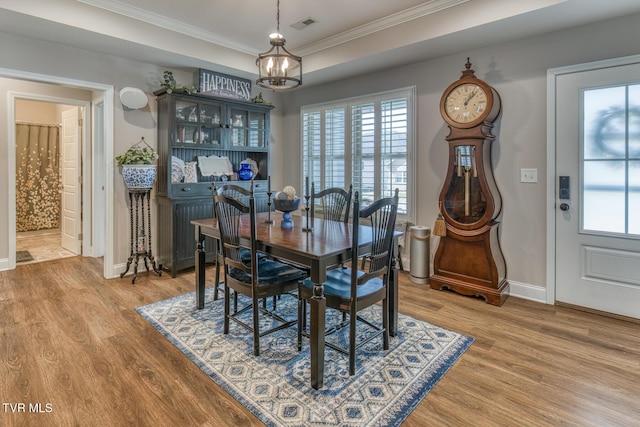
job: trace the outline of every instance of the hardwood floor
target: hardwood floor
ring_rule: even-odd
[[[76,257],[19,266],[16,270],[0,272],[0,400],[0,426],[247,426],[263,424],[213,382],[134,311],[136,307],[194,290],[194,272],[183,273],[174,279],[169,276],[141,273],[133,286],[128,278],[103,280],[101,259]],[[405,273],[401,273],[400,312],[473,337],[477,340],[409,416],[403,426],[640,426],[640,324],[565,308],[550,306],[510,297],[501,308],[473,299],[411,283]]]

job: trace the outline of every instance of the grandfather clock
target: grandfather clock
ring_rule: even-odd
[[[499,242],[499,224],[496,220],[501,210],[501,197],[494,180],[491,162],[491,145],[495,137],[490,131],[501,110],[500,96],[492,87],[476,77],[468,58],[462,76],[445,90],[440,102],[440,111],[450,130],[449,135],[445,138],[449,146],[448,172],[439,197],[440,212],[446,225],[446,232],[442,233],[434,259],[434,274],[430,279],[430,288],[451,290],[464,295],[482,297],[486,302],[501,306],[509,294],[509,285],[506,279],[506,266]]]

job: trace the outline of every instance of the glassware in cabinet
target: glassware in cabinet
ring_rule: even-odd
[[[266,146],[265,142],[266,138],[265,132],[266,126],[266,114],[263,112],[257,112],[249,111],[249,121],[247,126],[248,138],[248,147],[264,148]]]
[[[243,111],[232,109],[231,112],[230,123],[231,121],[231,146],[238,147],[242,147],[246,146],[246,134],[247,112]]]

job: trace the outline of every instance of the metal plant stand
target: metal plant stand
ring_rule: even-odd
[[[134,284],[137,277],[138,269],[138,264],[141,258],[144,260],[144,265],[147,271],[150,270],[149,265],[160,277],[162,273],[161,265],[158,265],[152,254],[151,235],[150,189],[129,189],[130,229],[130,255],[127,262],[125,271],[121,273],[120,278],[124,277],[133,263],[133,269],[132,284]]]

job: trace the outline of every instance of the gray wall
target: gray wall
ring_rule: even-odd
[[[165,67],[102,54],[39,40],[4,33],[0,33],[0,52],[4,52],[0,59],[0,195],[0,200],[8,200],[7,176],[8,164],[7,105],[8,91],[90,101],[93,95],[91,91],[57,85],[39,83],[3,77],[2,69],[25,72],[114,86],[115,91],[113,127],[115,156],[119,154],[143,138],[155,147],[157,139],[157,106],[152,91],[159,89]],[[114,205],[106,209],[113,209],[114,223],[113,235],[105,237],[114,241],[114,266],[121,266],[126,263],[129,253],[129,215],[126,192],[122,179],[113,159],[107,159],[111,165],[112,175],[106,178],[112,180],[114,189]],[[125,111],[118,98],[120,89],[128,86],[136,87],[146,91],[150,102],[143,110]],[[0,203],[0,265],[7,264],[8,255],[8,241],[9,232],[7,203]],[[192,71],[172,70],[179,83],[191,83],[194,77]],[[264,93],[264,99],[277,103],[270,93]],[[278,119],[276,114],[274,122],[278,128]],[[212,64],[208,69],[215,70],[216,65]]]
[[[265,90],[263,96],[277,106],[272,112],[272,179],[275,188],[300,182],[300,139],[299,112],[300,106],[415,85],[417,89],[418,122],[417,127],[417,177],[419,188],[415,219],[418,224],[432,225],[437,213],[437,199],[446,170],[447,146],[444,140],[447,130],[439,113],[439,101],[443,90],[461,75],[467,56],[471,58],[476,74],[494,86],[502,98],[503,111],[494,129],[498,137],[494,145],[493,157],[495,176],[503,198],[502,234],[501,239],[508,267],[508,279],[512,282],[544,288],[546,284],[546,225],[545,220],[546,184],[546,71],[550,68],[640,53],[637,43],[640,38],[640,14],[614,20],[489,47],[460,52],[441,58],[316,87],[304,87],[279,96]],[[69,47],[7,34],[0,36],[0,68],[26,71],[113,85],[116,93],[124,86],[140,87],[149,94],[150,103],[143,111],[124,111],[118,100],[114,100],[115,154],[120,153],[143,136],[150,142],[156,141],[156,105],[151,92],[158,87],[164,67],[95,53]],[[124,187],[118,172],[115,168],[111,177],[114,181],[114,236],[106,236],[116,240],[114,264],[125,263],[128,253],[128,215]],[[0,132],[0,200],[7,198],[7,132]],[[0,84],[0,129],[6,129],[6,94],[14,83],[3,80]],[[538,168],[538,184],[521,184],[519,180],[520,168]],[[0,242],[5,242],[8,235],[6,203],[0,203]],[[173,70],[178,81],[187,82],[192,74]],[[0,244],[0,260],[8,257],[4,245]]]
[[[418,184],[416,224],[432,226],[438,211],[437,199],[446,174],[447,144],[444,137],[449,133],[439,112],[439,100],[445,88],[460,77],[467,57],[472,61],[477,76],[492,85],[501,96],[503,110],[493,130],[497,136],[493,149],[494,174],[503,199],[501,243],[507,264],[509,282],[546,288],[546,71],[551,68],[640,53],[637,41],[640,37],[640,14],[544,35],[457,53],[452,55],[317,87],[303,88],[285,95],[283,140],[290,142],[288,150],[282,153],[283,160],[289,167],[283,170],[285,182],[300,182],[300,123],[299,110],[301,106],[415,85],[417,89],[417,162],[417,180]],[[538,184],[520,183],[520,168],[538,168]],[[433,238],[432,247],[437,247],[437,238]]]

